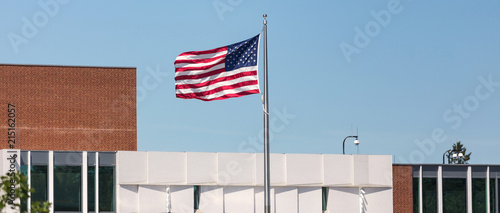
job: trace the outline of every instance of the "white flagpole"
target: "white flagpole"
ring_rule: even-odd
[[[269,151],[269,116],[268,111],[269,113],[268,102],[268,66],[267,57],[268,59],[267,50],[267,14],[263,14],[264,22],[263,20],[264,28],[264,85],[264,95],[263,99],[264,105],[264,200],[265,208],[264,213],[271,213],[270,200],[270,174]]]

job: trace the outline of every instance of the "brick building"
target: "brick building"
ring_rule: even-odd
[[[27,150],[75,150],[100,151],[137,150],[136,111],[136,68],[64,66],[13,65],[0,65],[0,103],[5,107],[1,116],[0,132],[15,132],[15,138],[5,136],[1,140],[0,148],[13,148]],[[15,111],[14,114],[6,112],[8,110]],[[9,117],[16,119],[8,121]]]

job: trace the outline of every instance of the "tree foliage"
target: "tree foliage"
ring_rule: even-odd
[[[8,173],[4,176],[0,176],[1,182],[2,195],[0,198],[0,211],[8,208],[14,209],[21,213],[21,205],[19,201],[28,199],[30,194],[34,192],[34,189],[29,189],[27,181],[27,177],[22,174],[22,173],[18,171],[16,172]],[[47,201],[43,202],[32,202],[31,207],[31,213],[49,213],[50,209],[51,203]]]
[[[451,153],[454,153],[458,155],[460,152],[463,156],[464,157],[460,157],[450,158],[450,163],[453,164],[468,164],[468,162],[472,153],[470,151],[467,155],[467,150],[460,141],[459,141],[452,145],[452,149]]]

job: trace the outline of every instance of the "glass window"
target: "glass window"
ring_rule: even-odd
[[[413,212],[415,213],[419,213],[419,180],[418,176],[416,179],[414,176],[413,181]]]
[[[472,181],[472,202],[473,212],[478,213],[486,213],[486,179],[480,178],[473,178]]]
[[[325,211],[327,210],[327,206],[328,196],[329,188],[327,187],[322,187],[322,210]]]
[[[495,187],[496,189],[495,184],[495,180],[496,179],[492,178],[490,180],[490,212],[493,213],[495,212]]]
[[[437,178],[422,178],[423,206],[423,212],[428,213],[436,213],[437,211]]]
[[[23,212],[27,211],[27,199],[22,199],[21,202],[21,212]],[[25,176],[27,177],[28,175],[28,165],[21,165],[20,170],[21,168],[21,173]]]
[[[54,211],[81,211],[81,166],[54,166]]]
[[[35,190],[34,191],[31,195],[31,201],[34,202],[38,201],[41,202],[48,201],[48,177],[47,173],[48,169],[48,166],[34,165],[32,166],[31,167],[31,188]]]
[[[467,201],[466,196],[466,178],[443,178],[443,213],[466,213],[466,205]]]
[[[114,167],[108,166],[100,166],[99,169],[99,211],[110,212],[115,212],[115,182]],[[89,211],[95,211],[95,166],[91,166],[93,167],[88,167],[88,207]]]
[[[194,186],[194,209],[197,210],[199,209],[200,193],[200,186]]]

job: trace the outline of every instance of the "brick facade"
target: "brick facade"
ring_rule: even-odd
[[[9,122],[8,117],[8,104],[15,105],[15,119],[16,139],[15,148],[26,150],[53,150],[98,151],[137,150],[136,111],[136,68],[95,67],[57,66],[15,65],[0,65],[0,101],[1,105],[0,124],[0,149],[10,149],[7,135]]]
[[[393,165],[393,213],[409,213],[413,212],[413,199],[412,166],[408,165]]]

